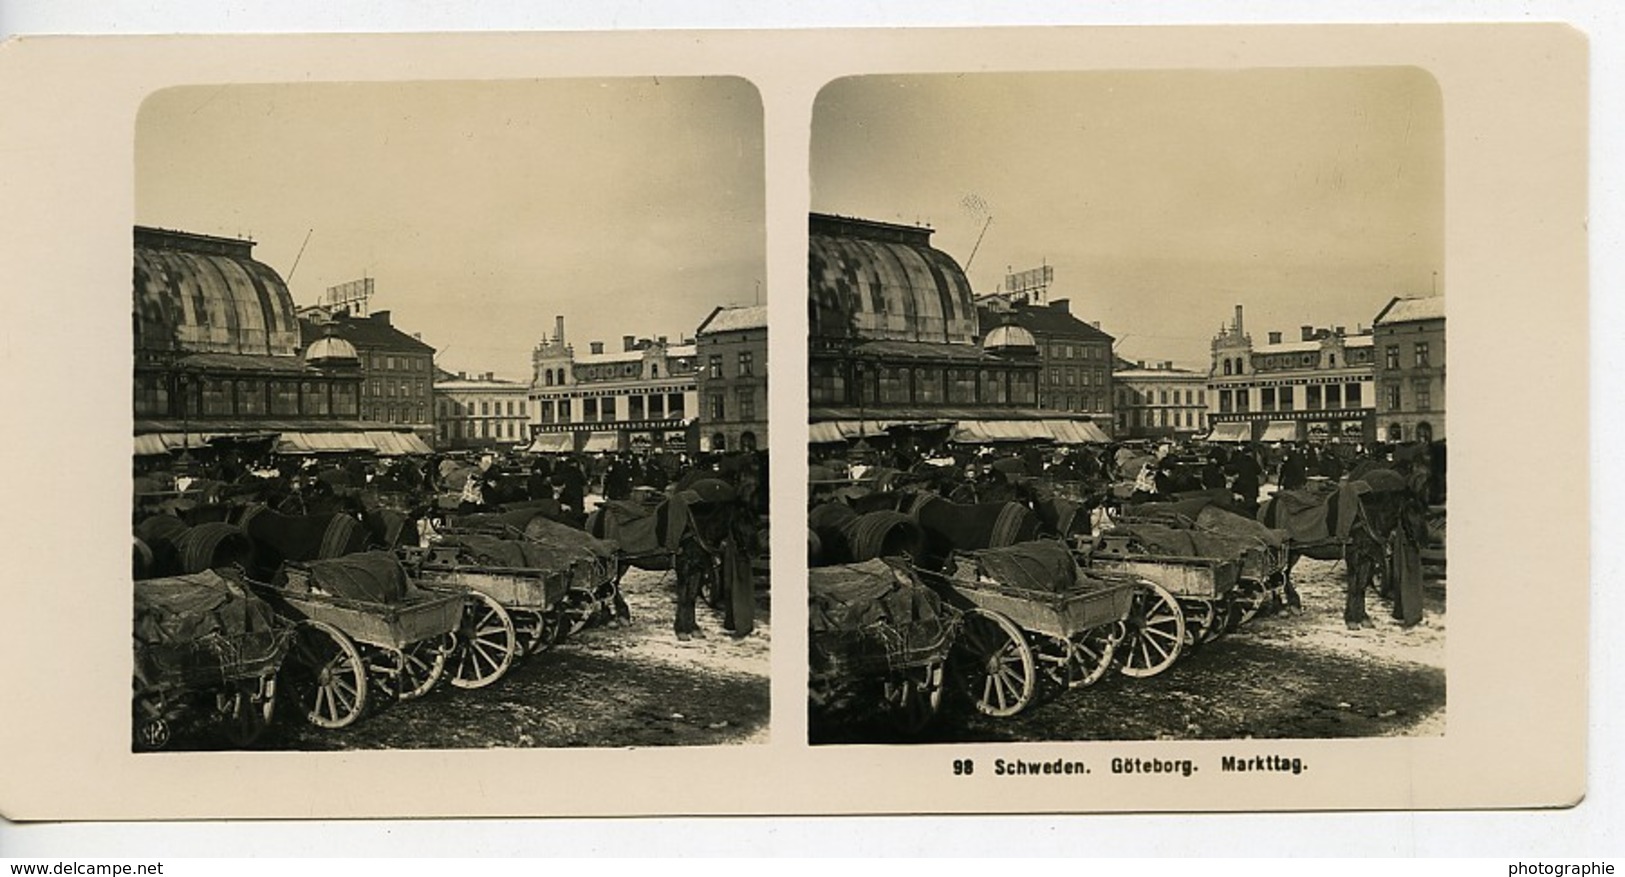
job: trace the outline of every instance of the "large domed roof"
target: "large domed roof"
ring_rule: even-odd
[[[815,337],[962,343],[973,344],[978,330],[971,286],[962,269],[950,256],[929,246],[930,229],[815,214],[811,216],[809,244],[809,331]]]
[[[273,269],[251,258],[252,242],[172,231],[136,227],[134,254],[134,341],[138,350],[295,356],[299,343],[299,327],[290,291]]]
[[[983,349],[990,351],[1001,349],[1037,349],[1037,340],[1032,333],[1023,327],[1011,324],[998,326],[989,333],[983,343]]]

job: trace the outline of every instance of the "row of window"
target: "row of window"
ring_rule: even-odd
[[[385,370],[392,371],[399,370],[403,371],[422,372],[428,371],[428,359],[424,356],[399,356],[368,351],[364,351],[360,354],[364,367],[369,371]]]
[[[379,422],[398,423],[427,423],[427,404],[419,402],[415,404],[393,405],[372,404],[364,407],[362,419]]]
[[[1104,391],[1088,391],[1080,394],[1060,394],[1040,393],[1039,407],[1043,409],[1073,411],[1088,411],[1095,412],[1104,411],[1107,395]]]
[[[1046,345],[1045,354],[1047,360],[1066,359],[1106,360],[1106,348],[1098,345],[1058,343],[1053,342]]]
[[[412,381],[398,381],[373,377],[366,383],[366,397],[371,398],[407,398],[411,397],[424,398],[430,395],[430,386],[427,379]]]
[[[1126,408],[1131,405],[1170,404],[1180,405],[1181,390],[1176,389],[1172,391],[1172,402],[1170,403],[1170,391],[1165,388],[1156,391],[1128,388],[1119,390],[1117,394],[1117,406]],[[1183,404],[1206,406],[1205,390],[1194,390],[1188,389],[1183,391]]]
[[[510,439],[523,438],[526,434],[526,425],[515,421],[453,421],[439,423],[438,433],[440,440],[481,438]]]
[[[1430,363],[1429,342],[1413,342],[1413,359],[1414,367],[1419,368],[1429,367]],[[1385,370],[1398,370],[1400,366],[1400,344],[1390,344],[1385,346]]]
[[[578,400],[565,399],[555,400],[542,399],[538,401],[539,422],[544,424],[581,422],[586,423],[610,423],[619,420],[618,397],[614,396],[585,397]],[[682,419],[686,416],[684,395],[680,393],[666,394],[637,395],[626,397],[626,421],[632,422],[648,420]],[[580,420],[571,420],[578,412]],[[573,406],[572,402],[580,402],[579,408]]]
[[[1104,386],[1107,382],[1105,370],[1081,370],[1074,368],[1061,369],[1052,367],[1048,371],[1048,384],[1054,386]]]
[[[1412,410],[1418,412],[1427,412],[1432,410],[1431,385],[1427,380],[1412,382],[1412,400],[1414,404]],[[1389,382],[1384,385],[1385,411],[1396,412],[1406,410],[1403,405],[1402,386],[1399,382]]]
[[[1340,409],[1362,408],[1362,385],[1357,383],[1323,385],[1313,384],[1304,386],[1305,410]],[[1295,410],[1295,388],[1289,386],[1277,388],[1269,387],[1258,389],[1259,411],[1270,412],[1274,411],[1289,412]],[[1219,413],[1245,413],[1251,410],[1251,395],[1247,388],[1233,390],[1219,389]]]
[[[1117,424],[1120,429],[1136,428],[1167,427],[1191,429],[1201,428],[1203,423],[1202,412],[1191,409],[1132,409],[1125,411],[1119,411],[1117,415]]]
[[[344,382],[208,378],[174,387],[166,376],[141,375],[134,380],[134,407],[138,416],[158,417],[303,416],[353,418],[360,416],[356,383]]]
[[[734,419],[741,422],[755,421],[757,417],[755,394],[754,387],[737,387],[735,395]],[[710,421],[714,423],[721,423],[729,420],[726,394],[718,392],[708,394],[708,409]]]
[[[750,351],[742,351],[737,354],[734,377],[751,377],[755,375],[754,362],[754,353]],[[707,378],[714,380],[719,380],[725,377],[723,370],[723,355],[713,354],[708,357],[707,370]]]
[[[504,403],[507,416],[527,416],[527,402],[523,400],[497,400],[494,413],[491,400],[481,400],[478,405],[478,416],[503,415]],[[455,416],[475,416],[476,406],[473,401],[465,402],[455,399],[441,399],[438,405],[438,416],[443,419]]]
[[[1283,369],[1316,368],[1321,367],[1320,350],[1299,353],[1258,355],[1252,357],[1254,369],[1260,371]],[[1345,366],[1356,366],[1372,362],[1372,350],[1361,347],[1345,348]],[[1239,357],[1221,359],[1220,371],[1226,376],[1246,374],[1246,358]],[[1338,353],[1328,352],[1324,368],[1334,369],[1338,367]]]
[[[859,367],[853,376],[846,363],[816,361],[809,364],[810,379],[809,396],[811,404],[844,405],[971,404],[1016,405],[1035,405],[1037,397],[1037,372],[1022,370],[956,368],[939,369],[886,366],[869,369]]]

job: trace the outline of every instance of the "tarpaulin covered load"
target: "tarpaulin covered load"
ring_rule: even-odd
[[[365,602],[389,604],[403,601],[408,595],[409,583],[404,569],[392,554],[382,551],[371,551],[322,560],[285,564],[280,574],[278,585],[299,592],[322,594]]]
[[[1199,515],[1194,526],[1186,527],[1147,522],[1122,523],[1105,535],[1108,544],[1129,553],[1149,556],[1196,557],[1239,561],[1242,576],[1261,580],[1274,573],[1280,565],[1279,551],[1282,534],[1274,533],[1247,519],[1219,509],[1209,508]]]
[[[657,530],[659,521],[658,509],[624,501],[607,501],[594,514],[600,516],[604,538],[612,541],[625,553],[636,556],[674,552],[677,548],[677,540],[687,525],[689,510],[687,502],[678,497],[672,497],[664,502],[668,519],[664,542]]]
[[[1006,547],[967,552],[956,567],[955,576],[976,580],[978,574],[1000,585],[1024,590],[1057,593],[1070,593],[1088,584],[1080,578],[1078,568],[1069,550],[1059,542],[1045,540],[1023,543]]]
[[[135,678],[146,687],[169,681],[221,682],[233,670],[253,664],[278,660],[286,640],[286,631],[278,625],[270,607],[238,584],[211,570],[190,575],[134,582],[134,612]]]
[[[879,673],[922,662],[941,659],[948,647],[949,625],[939,596],[919,582],[907,568],[897,563],[878,559],[861,563],[808,569],[810,656],[812,674],[822,677]]]
[[[532,518],[523,531],[525,540],[553,551],[583,554],[599,559],[608,559],[614,557],[618,545],[613,541],[596,538],[586,532],[542,516]]]

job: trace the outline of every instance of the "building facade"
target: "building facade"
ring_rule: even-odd
[[[1422,298],[1393,298],[1375,319],[1376,381],[1379,394],[1377,419],[1381,439],[1392,442],[1439,441],[1445,440],[1445,350],[1446,340],[1444,299],[1438,296]]]
[[[700,435],[706,448],[712,450],[748,450],[768,447],[767,310],[765,306],[750,307],[718,307],[701,323],[696,332],[698,418]]]
[[[435,426],[434,385],[434,348],[417,337],[392,326],[390,310],[376,311],[366,316],[355,316],[345,310],[314,306],[301,309],[300,330],[307,346],[319,338],[330,335],[348,342],[355,348],[360,358],[362,379],[359,418],[365,422],[407,427],[426,442],[436,441],[438,434]]]
[[[1039,353],[1033,334],[1019,326],[999,326],[983,335],[969,281],[953,258],[930,246],[931,229],[812,213],[809,226],[809,410],[814,444],[893,437],[901,433],[949,429],[962,436],[1045,438],[1037,424],[1045,415],[1038,407]]]
[[[1297,341],[1283,342],[1281,332],[1269,332],[1268,343],[1255,347],[1244,327],[1242,307],[1237,305],[1234,322],[1217,333],[1211,344],[1212,362],[1208,378],[1208,419],[1213,428],[1210,437],[1217,441],[1340,441],[1371,442],[1376,438],[1373,338],[1370,329],[1348,334],[1344,327],[1324,328],[1302,325]]]
[[[274,270],[252,258],[253,241],[136,226],[134,230],[133,305],[133,404],[137,455],[156,457],[248,435],[276,440],[283,451],[307,450],[321,443],[306,440],[306,435],[354,432],[360,445],[360,368],[353,348],[341,339],[320,337],[305,345],[288,286]]]
[[[1176,368],[1170,360],[1148,366],[1142,361],[1114,372],[1113,379],[1115,422],[1114,438],[1169,438],[1182,439],[1209,432],[1207,416],[1207,374],[1198,371]]]
[[[686,450],[698,447],[693,428],[699,410],[696,344],[687,338],[673,345],[663,336],[653,339],[623,336],[621,350],[606,352],[604,342],[590,341],[588,353],[578,354],[565,339],[563,316],[557,316],[554,337],[545,339],[533,349],[533,371],[529,389],[533,449],[539,452],[591,452],[657,449]]]
[[[1072,314],[1069,299],[1056,299],[1044,304],[1030,302],[1024,295],[1004,293],[980,297],[977,303],[980,328],[986,333],[1001,325],[1016,325],[1031,333],[1037,344],[1039,369],[1038,378],[1037,407],[1046,410],[1086,415],[1109,431],[1113,425],[1113,338],[1095,324],[1083,321]]]
[[[499,379],[489,372],[471,377],[461,373],[450,379],[437,381],[433,390],[437,432],[435,444],[438,449],[452,450],[509,447],[530,442],[530,413],[529,386],[524,382]]]

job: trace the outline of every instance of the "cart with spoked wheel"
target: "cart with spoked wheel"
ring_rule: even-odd
[[[885,558],[858,563],[809,568],[809,701],[814,713],[831,713],[848,704],[870,714],[877,705],[888,721],[904,735],[915,735],[925,730],[940,711],[943,698],[946,663],[957,625],[957,614],[901,560]]]
[[[1065,689],[1091,686],[1105,675],[1130,631],[1129,624],[1142,583],[1128,577],[1081,570],[1064,544],[1044,539],[1006,547],[954,552],[942,574],[930,574],[926,580],[943,592],[945,600],[963,612],[950,663],[950,674],[978,711],[998,718],[1017,715],[1035,700],[1041,680]]]
[[[313,725],[330,729],[348,727],[364,716],[375,695],[404,702],[428,694],[445,675],[448,665],[460,652],[475,602],[465,594],[428,591],[411,582],[396,559],[388,552],[367,552],[326,560],[285,563],[272,582],[252,584],[279,614],[296,624],[288,658],[281,675],[283,685],[303,716]]]
[[[421,586],[430,590],[476,592],[500,605],[511,619],[521,655],[534,655],[548,650],[563,639],[572,625],[567,607],[570,591],[578,589],[590,590],[611,575],[601,564],[582,562],[559,564],[550,569],[538,565],[539,559],[526,563],[524,555],[497,558],[478,548],[479,541],[450,537],[427,548],[407,547],[396,552]],[[460,674],[453,676],[454,685],[462,678]],[[523,547],[512,547],[510,551],[521,552]]]
[[[277,698],[277,674],[288,652],[294,628],[278,618],[268,605],[239,584],[212,570],[189,575],[136,581],[134,587],[133,743],[137,751],[163,749],[188,726],[203,726],[224,736],[225,740],[238,748],[251,745],[270,722]]]

